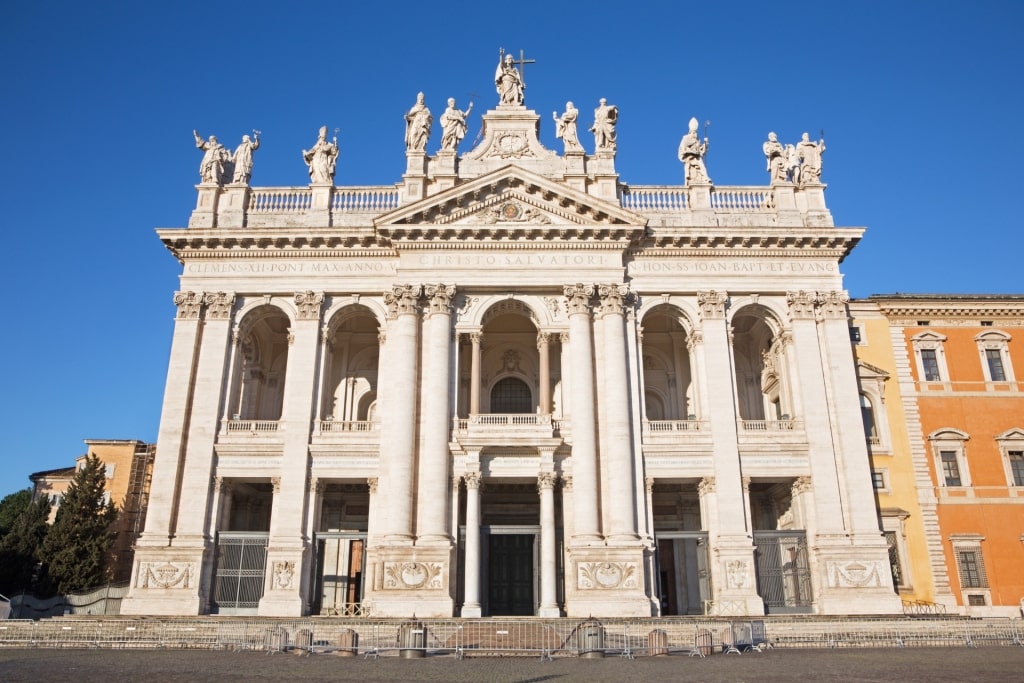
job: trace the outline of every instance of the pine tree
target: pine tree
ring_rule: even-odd
[[[45,581],[54,592],[62,594],[95,588],[108,580],[107,556],[115,538],[113,526],[118,511],[112,502],[104,503],[105,481],[105,466],[94,453],[87,456],[64,495],[63,501],[57,512],[54,523],[47,534],[41,550]]]
[[[5,496],[0,502],[0,541],[6,535],[13,526],[18,517],[28,508],[32,501],[32,488],[27,488]]]
[[[40,549],[49,530],[48,520],[51,509],[49,498],[43,495],[36,501],[29,504],[14,521],[8,531],[0,542],[0,593],[9,597],[22,592],[32,592],[35,587],[35,580],[40,558]]]

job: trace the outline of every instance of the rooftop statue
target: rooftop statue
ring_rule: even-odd
[[[426,106],[424,100],[424,93],[420,92],[417,96],[416,102],[405,116],[406,124],[405,142],[407,151],[415,151],[420,152],[425,151],[430,134],[433,120],[430,110]]]
[[[513,55],[507,54],[502,59],[503,49],[499,53],[499,62],[495,74],[495,83],[500,105],[522,105],[524,101],[524,94],[525,86],[519,70],[515,67]]]
[[[471,101],[467,110],[463,111],[457,109],[455,98],[449,98],[447,102],[447,108],[440,118],[442,129],[441,149],[455,151],[467,132],[467,118],[474,107]]]
[[[762,148],[766,158],[766,169],[769,173],[771,183],[784,182],[787,180],[787,173],[786,154],[783,145],[779,142],[775,133],[771,131],[768,135],[768,140],[764,142]]]
[[[796,146],[797,155],[801,162],[799,180],[799,185],[812,184],[817,184],[821,182],[822,156],[825,150],[823,135],[817,144],[809,139],[809,134],[804,132],[801,140]]]
[[[795,184],[800,185],[800,159],[794,144],[786,144],[785,149],[786,154],[785,169],[787,179]]]
[[[217,140],[216,136],[210,136],[209,140],[204,140],[195,129],[193,130],[196,147],[204,151],[204,155],[201,161],[199,172],[201,179],[201,183],[219,185],[223,183],[225,172],[225,164],[230,161],[230,153]]]
[[[553,118],[556,123],[556,137],[563,140],[565,152],[579,152],[583,151],[582,145],[579,143],[577,131],[578,111],[570,100],[566,105],[566,111],[559,117],[558,113],[553,111]]]
[[[248,184],[251,177],[253,166],[253,157],[255,150],[259,149],[260,143],[259,139],[260,131],[253,130],[253,140],[247,135],[243,135],[241,142],[235,151],[231,159],[233,166],[232,184]]]
[[[595,152],[606,151],[614,152],[616,148],[616,128],[618,112],[617,107],[613,105],[607,105],[606,98],[601,98],[598,106],[595,110],[595,122],[589,130],[595,135]]]
[[[702,142],[697,132],[699,124],[696,118],[692,117],[689,123],[689,130],[682,138],[678,152],[679,160],[684,164],[684,184],[710,184],[711,181],[707,174],[704,159],[708,146],[708,137],[704,137]]]
[[[337,157],[339,153],[337,142],[337,135],[335,135],[332,142],[327,142],[327,126],[321,126],[317,141],[311,149],[302,151],[303,158],[309,168],[311,183],[316,184],[324,184],[333,183],[334,179]]]

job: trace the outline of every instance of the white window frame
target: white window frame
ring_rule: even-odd
[[[991,384],[1005,384],[1015,381],[1008,345],[1011,338],[1007,333],[994,329],[986,329],[986,331],[979,334],[974,337],[978,350],[982,368],[986,383]],[[992,378],[987,355],[988,350],[998,351],[1003,367],[1004,380],[996,380]]]
[[[1024,429],[1018,428],[1013,428],[996,436],[995,439],[999,447],[1004,467],[1007,483],[1009,487],[1019,488],[1024,487],[1024,484],[1017,484],[1014,480],[1010,458],[1010,452],[1024,452]]]
[[[972,486],[966,453],[965,443],[971,438],[967,433],[953,428],[943,428],[929,434],[927,438],[931,441],[935,468],[937,485],[944,488],[963,488]],[[959,471],[961,483],[958,487],[947,485],[943,469],[941,455],[942,451],[953,451],[956,455],[957,464]]]
[[[892,447],[885,403],[885,383],[889,378],[889,374],[883,370],[859,360],[857,366],[858,380],[861,388],[860,395],[870,403],[877,444],[871,444],[869,435],[865,434],[870,454],[892,454]]]
[[[858,346],[867,346],[868,344],[865,327],[863,323],[851,323],[848,328],[858,330],[859,334],[859,339],[855,341],[851,338],[851,344]]]
[[[888,468],[872,468],[872,478],[873,490],[877,493],[891,493]],[[877,488],[875,485],[875,476],[880,474],[882,486]]]
[[[891,532],[895,533],[897,555],[900,565],[900,572],[903,583],[895,587],[898,592],[914,592],[911,562],[909,562],[906,539],[905,521],[910,516],[909,512],[900,508],[881,508],[881,514],[882,528],[884,532]]]
[[[913,336],[911,340],[913,346],[918,375],[919,383],[935,383],[940,382],[948,384],[951,380],[944,351],[944,344],[947,339],[947,336],[931,331],[926,331]],[[925,371],[921,351],[926,350],[934,350],[940,378],[936,380],[926,380]]]
[[[950,536],[953,552],[953,560],[956,570],[964,610],[969,615],[973,613],[988,613],[992,605],[990,586],[990,582],[987,575],[987,565],[985,561],[983,547],[984,536],[977,534],[954,534]],[[969,587],[964,585],[964,578],[961,572],[960,552],[969,551],[977,553],[978,567],[982,585],[978,587]],[[984,597],[985,606],[973,606],[968,603],[970,595],[979,595]]]

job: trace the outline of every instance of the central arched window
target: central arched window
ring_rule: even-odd
[[[490,404],[492,413],[509,414],[514,413],[518,414],[535,412],[530,389],[523,381],[513,377],[508,377],[496,383],[491,391]]]

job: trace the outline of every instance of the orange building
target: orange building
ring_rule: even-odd
[[[896,356],[897,373],[906,413],[911,459],[917,476],[919,501],[936,509],[939,538],[930,539],[933,548],[941,548],[947,576],[936,575],[937,585],[947,580],[959,610],[973,616],[1019,616],[1024,600],[1024,380],[1024,337],[1024,296],[966,295],[897,295],[870,296],[889,323]]]
[[[76,466],[33,473],[29,478],[33,483],[33,500],[45,495],[49,497],[53,505],[50,519],[51,523],[77,470],[89,455],[95,454],[106,467],[106,494],[119,510],[116,524],[117,536],[111,552],[112,578],[113,582],[125,582],[130,578],[135,542],[143,528],[151,481],[154,445],[135,440],[87,440],[87,452],[76,459]]]

